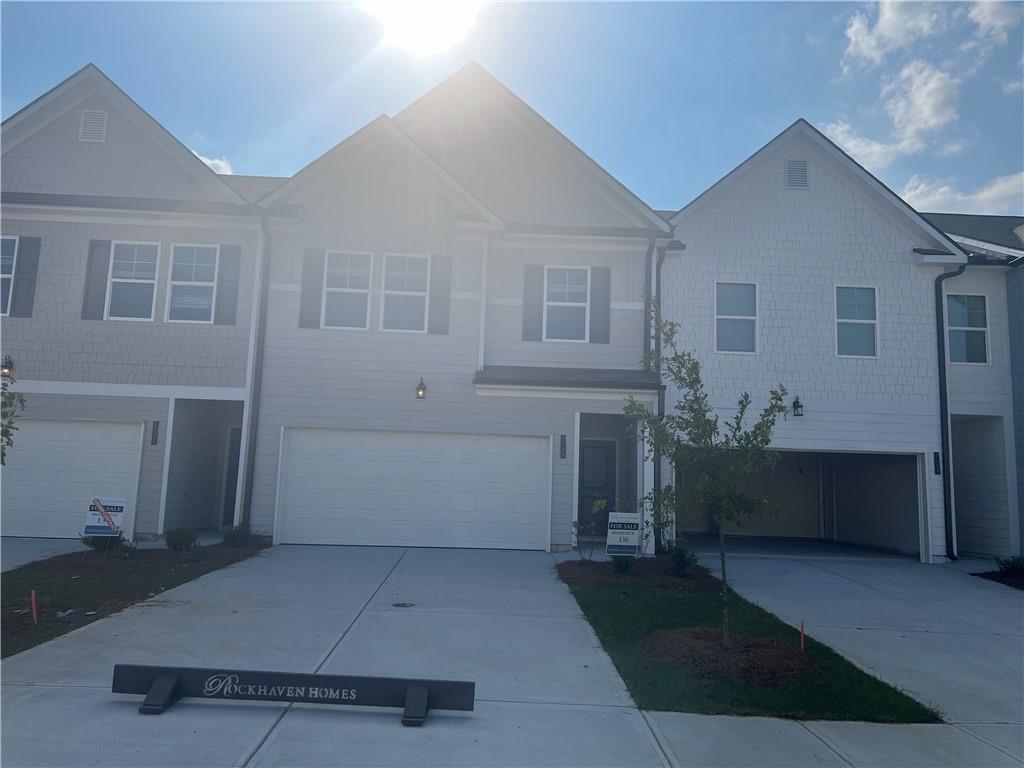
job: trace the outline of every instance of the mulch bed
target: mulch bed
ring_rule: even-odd
[[[628,574],[616,574],[610,561],[588,561],[572,560],[559,563],[557,569],[560,577],[566,584],[586,586],[596,585],[605,586],[621,586],[636,585],[666,587],[677,589],[719,589],[721,583],[700,566],[693,566],[685,577],[674,576],[671,571],[671,559],[665,555],[651,558],[640,558],[633,561]]]
[[[764,637],[733,636],[729,645],[724,645],[720,628],[697,627],[656,631],[643,641],[642,652],[648,658],[684,668],[695,676],[707,679],[728,677],[737,678],[749,684],[762,687],[778,687],[815,674],[818,670],[809,657],[778,638]]]
[[[222,544],[201,547],[185,553],[178,553],[165,549],[138,549],[128,555],[114,551],[107,553],[92,550],[61,555],[30,563],[5,573],[0,581],[2,600],[0,606],[0,656],[5,657],[20,652],[210,572],[244,560],[269,545],[268,541],[254,537],[250,544],[233,548]],[[36,590],[39,624],[33,624],[30,597],[32,590]],[[57,615],[71,610],[68,616]]]
[[[977,573],[972,575],[1009,586],[1019,590],[1024,590],[1024,574],[1014,572],[992,571]]]

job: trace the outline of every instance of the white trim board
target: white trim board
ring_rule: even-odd
[[[505,385],[487,384],[475,384],[477,395],[488,396],[557,398],[570,398],[592,400],[621,401],[631,396],[640,402],[654,405],[657,401],[657,393],[649,391],[637,391],[625,389],[607,389]]]
[[[12,390],[23,393],[120,397],[167,398],[179,398],[217,400],[235,400],[244,401],[247,397],[247,387],[230,387],[136,384],[27,380],[19,379]]]

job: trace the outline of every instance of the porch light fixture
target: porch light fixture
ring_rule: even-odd
[[[426,399],[427,393],[427,388],[422,377],[421,377],[418,384],[416,385],[415,392],[416,399],[421,400]]]
[[[799,396],[796,396],[792,404],[792,412],[795,417],[799,417],[803,415],[803,405],[800,400]]]
[[[10,355],[6,354],[3,358],[2,364],[0,364],[0,377],[8,380],[12,379],[14,364]]]

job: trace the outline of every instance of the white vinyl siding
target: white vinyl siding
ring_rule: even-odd
[[[988,364],[988,344],[987,300],[984,295],[947,295],[947,311],[949,358],[950,362],[957,363]]]
[[[861,357],[877,357],[877,324],[876,291],[874,287],[851,286],[837,286],[835,290],[836,322],[836,348],[838,356]]]
[[[13,283],[13,278],[16,262],[18,240],[17,236],[4,236],[0,241],[0,315],[8,316]]]
[[[543,337],[544,341],[572,341],[585,342],[589,341],[590,291],[590,268],[558,267],[546,266],[545,271],[545,293],[544,300]]]
[[[429,289],[430,256],[421,255],[386,254],[384,258],[382,307],[381,312],[381,330],[426,333]]]
[[[370,289],[372,269],[372,254],[328,251],[325,258],[325,266],[321,326],[325,328],[344,328],[365,330],[369,328],[370,310]]]
[[[108,284],[106,314],[107,319],[152,321],[154,314],[156,279],[159,256],[159,243],[113,242]]]
[[[219,247],[215,245],[173,245],[167,320],[173,322],[212,323],[214,315],[215,292],[219,257]]]
[[[715,348],[718,352],[754,354],[757,350],[757,285],[752,283],[733,283],[717,282],[715,286]]]

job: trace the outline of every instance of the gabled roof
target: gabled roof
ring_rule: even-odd
[[[935,226],[952,237],[965,238],[1017,250],[1024,251],[1024,216],[1011,216],[941,213],[922,213],[921,215]]]
[[[727,188],[761,157],[796,135],[801,135],[809,139],[828,155],[849,169],[858,177],[877,192],[881,200],[893,209],[896,214],[903,217],[913,226],[921,230],[932,239],[957,256],[959,261],[967,257],[965,251],[943,231],[930,222],[804,118],[799,118],[704,192],[669,218],[675,226],[689,213],[699,208]]]
[[[15,147],[98,91],[128,119],[210,193],[222,202],[243,203],[248,202],[147,112],[94,64],[89,63],[9,117],[2,123],[4,155]]]
[[[670,233],[670,227],[659,215],[479,64],[471,62],[396,115],[393,122],[429,155],[508,223],[562,227],[591,226],[641,230],[657,234]],[[532,215],[538,209],[544,216]]]
[[[308,164],[297,173],[259,200],[260,205],[271,205],[287,201],[288,197],[315,178],[330,166],[344,162],[347,157],[379,140],[389,141],[399,147],[416,166],[441,186],[453,200],[475,215],[482,224],[496,228],[500,228],[501,222],[497,216],[423,152],[402,132],[395,127],[387,116],[383,114]]]

